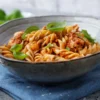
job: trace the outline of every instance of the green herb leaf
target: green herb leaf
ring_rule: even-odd
[[[66,47],[66,50],[70,51],[70,48],[68,47]]]
[[[3,24],[7,21],[2,20],[0,20],[0,24]]]
[[[26,35],[31,33],[33,31],[39,30],[39,27],[35,26],[31,26],[27,28],[22,36],[22,40],[23,38],[24,40]]]
[[[21,60],[25,59],[27,56],[27,55],[19,51],[22,50],[23,46],[24,45],[19,44],[15,44],[17,45],[12,46],[10,50],[14,53],[13,54],[14,58]]]
[[[12,46],[10,50],[13,52],[19,52],[23,47],[24,46],[20,44],[16,44]]]
[[[55,46],[54,45],[50,43],[45,47],[48,48]]]
[[[13,52],[14,58],[19,60],[23,60],[24,59],[28,56],[27,55],[21,52]]]
[[[84,30],[80,31],[84,34],[84,37],[88,39],[91,43],[95,43],[95,39],[93,39],[87,31],[88,30]]]
[[[52,22],[47,24],[46,28],[49,30],[57,32],[61,31],[65,28],[66,24],[66,21],[62,21],[64,22]]]
[[[23,18],[23,14],[22,16],[21,11],[16,9],[17,10],[15,10],[10,14],[7,16],[6,15],[6,20],[12,20],[18,18]]]
[[[5,20],[6,16],[6,14],[1,8],[0,10],[0,20]]]
[[[0,9],[0,24],[2,24],[6,22],[7,21],[12,20],[18,18],[22,18],[24,16],[22,15],[20,10],[14,10],[11,14],[7,15],[6,14],[4,11],[5,10]]]

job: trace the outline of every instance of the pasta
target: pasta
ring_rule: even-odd
[[[54,23],[49,23],[48,25],[43,27],[44,28],[38,29],[38,27],[36,26],[31,26],[31,28],[26,29],[28,30],[16,32],[12,38],[8,41],[8,44],[1,46],[0,47],[0,54],[1,54],[6,57],[14,59],[22,60],[30,62],[42,62],[59,61],[68,61],[74,59],[80,58],[83,57],[100,52],[100,44],[96,42],[95,41],[86,30],[79,30],[79,26],[77,24],[70,26],[64,26],[61,22],[61,24],[57,22],[52,22]]]
[[[100,51],[100,45],[96,43],[92,45],[87,46],[89,47],[85,46],[82,50],[79,51],[80,55],[84,56],[88,55],[93,54]]]
[[[0,46],[0,53],[6,57],[11,58],[13,58],[13,55],[9,49],[9,46],[8,48],[5,44],[4,46]]]

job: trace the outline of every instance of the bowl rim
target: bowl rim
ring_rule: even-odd
[[[98,55],[100,54],[100,52],[97,52],[97,53],[89,55],[84,57],[78,58],[73,59],[64,61],[57,61],[43,62],[29,62],[27,61],[14,59],[8,58],[0,54],[0,63],[2,63],[1,59],[8,60],[6,61],[13,62],[21,63],[30,64],[53,64],[60,63],[69,62],[78,61],[83,59],[87,59]],[[81,15],[83,16],[79,15],[75,15],[77,16],[71,15],[46,15],[42,16],[36,16],[25,18],[20,18],[9,21],[8,21],[2,25],[1,24],[0,29],[3,29],[1,28],[10,23],[14,23],[13,22],[27,19],[34,18],[48,17],[72,17],[81,18],[85,18],[94,19],[95,21],[99,21],[100,19],[96,17],[92,16],[87,16]]]
[[[0,63],[2,63],[3,64],[1,60],[2,59],[3,59],[10,62],[15,62],[19,63],[32,64],[54,64],[59,63],[63,63],[67,62],[65,63],[72,62],[73,62],[81,60],[85,60],[92,57],[100,55],[100,52],[97,53],[93,54],[92,54],[84,57],[78,58],[73,59],[64,61],[57,61],[43,62],[29,62],[27,61],[14,59],[8,58],[0,54]]]

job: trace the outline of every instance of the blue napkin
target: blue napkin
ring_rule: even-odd
[[[94,92],[98,90],[100,90],[100,65],[98,65],[97,64],[96,69],[95,69],[87,74],[84,75],[79,78],[77,78],[69,82],[62,83],[53,85],[48,86],[50,85],[37,84],[29,82],[13,75],[5,68],[1,65],[0,66],[0,89],[5,92],[11,96],[16,100],[76,100],[81,98]]]

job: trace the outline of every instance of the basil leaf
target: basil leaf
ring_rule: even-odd
[[[20,44],[16,44],[12,46],[10,50],[13,52],[19,52],[23,47],[24,46]]]
[[[22,60],[26,58],[27,56],[27,55],[21,52],[13,52],[13,55],[15,59]]]
[[[39,27],[35,26],[31,26],[27,28],[22,36],[22,40],[23,38],[24,40],[26,35],[31,33],[33,31],[39,30]]]
[[[70,48],[68,47],[66,47],[66,50],[70,51]]]
[[[49,30],[57,32],[61,31],[65,28],[66,24],[66,21],[62,21],[64,22],[52,22],[47,24],[46,28]]]
[[[23,47],[23,45],[19,44],[15,44],[17,45],[12,46],[10,50],[14,53],[13,54],[14,58],[21,60],[25,59],[27,56],[27,55],[21,52],[19,52]]]
[[[20,10],[17,9],[15,10],[10,14],[6,16],[6,20],[12,20],[18,18],[23,18],[23,15],[22,15]]]
[[[2,24],[6,22],[7,21],[1,20],[0,19],[0,24]]]
[[[48,48],[55,46],[54,45],[50,43],[45,47]]]
[[[83,33],[85,38],[87,38],[91,43],[95,43],[95,39],[93,39],[87,31],[88,30],[82,30],[81,33]]]
[[[0,20],[5,20],[6,16],[6,14],[1,8],[0,10]]]

